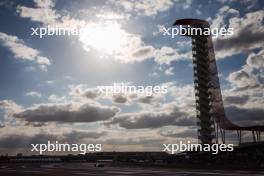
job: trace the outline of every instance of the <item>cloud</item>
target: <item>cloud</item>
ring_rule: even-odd
[[[263,112],[264,102],[263,98],[264,94],[264,88],[263,75],[264,65],[262,64],[263,56],[263,49],[257,52],[253,52],[249,54],[246,60],[246,64],[242,66],[242,68],[236,71],[230,73],[227,79],[231,83],[231,88],[223,91],[223,95],[226,108],[225,109],[227,113],[228,118],[235,121],[237,123],[244,125],[257,125],[263,124],[263,116],[262,118]]]
[[[121,8],[126,12],[130,13],[133,12],[137,14],[137,15],[150,16],[154,16],[158,14],[160,12],[164,12],[168,10],[176,3],[184,9],[185,9],[189,8],[192,3],[192,0],[183,1],[177,0],[151,0],[141,1],[129,0],[125,1],[121,0],[111,0],[110,3],[114,4],[116,7]]]
[[[106,96],[101,98],[112,100],[111,101],[114,103],[116,103],[128,105],[137,104],[142,108],[151,108],[158,107],[165,95],[157,94],[147,95],[147,93],[130,93],[124,94],[114,94],[111,96]]]
[[[92,88],[87,86],[87,85],[82,84],[80,85],[71,85],[70,88],[71,89],[70,94],[71,95],[75,98],[83,99],[88,100],[100,99],[109,100],[113,103],[115,103],[129,105],[136,103],[153,105],[160,102],[162,99],[163,95],[153,93],[150,97],[149,94],[150,90],[143,93],[131,93],[127,92],[117,93],[111,92],[105,93],[101,91],[99,87],[96,87]],[[120,85],[118,83],[115,83],[115,87],[116,86]],[[129,85],[131,83],[125,83],[125,85]],[[121,82],[120,84],[121,87]]]
[[[85,31],[79,35],[79,40],[82,44],[84,49],[87,51],[93,50],[98,51],[98,55],[103,52],[105,57],[110,57],[122,63],[131,63],[140,62],[153,57],[154,48],[151,46],[145,44],[142,39],[141,35],[131,33],[124,29],[121,24],[115,21],[105,21],[103,22],[92,22],[86,23],[85,27]]]
[[[154,98],[153,94],[152,96],[147,96],[139,97],[138,100],[139,103],[149,104],[153,103]]]
[[[133,11],[137,13],[138,14],[140,14],[148,16],[156,15],[159,12],[165,11],[169,9],[173,4],[173,1],[171,0],[160,0],[146,1],[142,1],[136,2],[133,0],[126,1],[118,0],[111,0],[111,4],[112,3],[118,7],[124,8],[123,9],[127,12],[131,12]]]
[[[42,96],[41,93],[34,91],[30,91],[32,92],[28,92],[27,91],[26,96],[37,97],[41,97]]]
[[[173,61],[186,60],[190,60],[192,57],[191,51],[182,53],[179,52],[175,49],[171,47],[165,46],[164,46],[159,49],[156,49],[154,53],[154,60],[159,64],[164,64],[171,65],[169,64]]]
[[[223,90],[223,95],[225,107],[227,109],[231,107],[231,109],[235,109],[237,112],[241,110],[241,112],[237,113],[237,116],[241,116],[238,114],[242,113],[241,114],[246,110],[250,112],[252,111],[252,115],[248,117],[248,118],[252,117],[254,112],[258,113],[258,112],[254,110],[259,109],[263,109],[264,103],[263,97],[264,95],[263,88],[264,90],[264,85],[259,83],[260,84],[256,84],[254,81],[253,84],[249,84],[246,79],[248,79],[248,75],[247,73],[245,77],[242,76],[244,75],[239,76],[244,78],[239,81],[239,85],[237,82],[238,80],[234,80],[237,81],[230,84],[232,85],[231,89],[227,89]],[[238,118],[237,118],[235,113],[231,113],[233,114],[231,115],[235,117],[229,117],[231,118],[240,119]],[[247,121],[248,125],[250,125],[252,121]],[[241,81],[245,79],[245,82]]]
[[[263,9],[258,11],[248,13],[243,17],[236,16],[229,19],[229,25],[228,27],[233,29],[234,34],[230,36],[220,37],[215,40],[216,59],[217,58],[219,59],[224,58],[243,52],[245,53],[254,49],[263,48],[264,42],[264,29],[263,25],[264,13]]]
[[[168,75],[174,75],[173,71],[174,69],[174,67],[169,67],[169,68],[165,70],[165,74]]]
[[[114,12],[110,12],[108,13],[96,14],[95,16],[100,19],[112,20],[116,20],[127,19],[125,20],[129,19],[130,15],[131,14],[119,14]]]
[[[116,138],[108,139],[104,142],[110,145],[114,145],[127,146],[141,145],[146,146],[153,146],[154,144],[157,145],[157,143],[163,144],[161,143],[165,141],[166,140],[161,138],[157,139],[152,139],[144,137],[139,137],[141,138],[126,138],[128,139],[120,138]]]
[[[40,22],[44,24],[45,25],[51,25],[57,23],[57,22],[61,16],[54,10],[53,9],[53,8],[55,5],[53,0],[49,0],[45,1],[41,0],[34,0],[36,7],[37,8],[33,8],[22,6],[18,6],[17,9],[18,14],[19,12],[20,17],[27,18],[28,18],[32,21],[36,22]]]
[[[66,140],[72,143],[72,142],[77,141],[75,142],[79,142],[85,139],[98,139],[107,134],[107,132],[96,132],[88,131],[90,132],[84,131],[79,130],[77,131],[78,130],[74,130],[69,133],[67,133],[63,134],[64,141],[65,140]]]
[[[116,94],[118,95],[113,95],[113,102],[116,103],[126,103],[128,101],[126,97],[121,94]]]
[[[91,88],[85,85],[81,84],[77,85],[72,85],[70,86],[71,92],[70,90],[70,95],[78,97],[83,97],[89,99],[95,99],[102,95],[101,94],[100,90],[96,87],[97,88]]]
[[[57,104],[38,105],[37,107],[29,108],[25,110],[22,112],[14,114],[14,117],[19,119],[23,119],[28,122],[58,122],[62,123],[64,122],[68,123],[83,122],[94,122],[107,120],[116,115],[117,112],[119,112],[119,109],[115,107],[109,107],[96,104],[87,103],[82,105],[78,107],[74,107],[74,105],[72,104],[65,104],[55,105]]]
[[[229,96],[224,99],[224,102],[228,104],[228,105],[237,104],[243,105],[243,103],[244,105],[247,101],[248,103],[249,97],[248,95],[244,95],[240,96]]]
[[[153,46],[145,44],[141,35],[137,34],[131,33],[124,29],[121,24],[114,20],[86,21],[70,17],[70,14],[60,14],[60,12],[54,8],[54,1],[49,0],[46,4],[40,1],[35,1],[36,8],[32,8],[21,6],[18,7],[19,17],[28,18],[35,22],[39,22],[43,25],[46,25],[62,27],[68,27],[80,29],[85,29],[77,38],[87,52],[94,50],[101,54],[102,50],[105,54],[101,57],[110,57],[122,63],[130,63],[141,62],[153,58],[159,64],[170,64],[171,61],[178,60],[191,59],[191,52],[181,53],[170,47],[154,48]],[[125,10],[129,6],[135,6],[135,9],[149,9],[145,12],[151,14],[158,9],[161,11],[168,9],[167,5],[173,5],[173,0],[163,0],[154,2],[150,1],[135,2],[133,1],[113,1],[109,4],[113,3],[118,6],[125,6]],[[187,1],[184,7],[188,8],[187,4],[191,5],[191,1]],[[149,10],[153,10],[153,8],[158,8],[150,13]]]
[[[138,60],[142,60],[153,57],[153,53],[155,49],[151,46],[144,46],[140,48],[139,48],[132,53],[132,56],[136,58],[138,58]]]
[[[0,40],[1,44],[9,49],[17,60],[18,59],[33,61],[37,63],[43,70],[46,70],[48,65],[50,65],[51,64],[49,59],[40,55],[39,51],[30,47],[27,46],[22,39],[19,39],[18,37],[6,34],[2,32],[0,32]]]
[[[40,22],[44,25],[75,28],[76,29],[81,29],[82,31],[78,37],[79,42],[81,42],[83,49],[89,52],[93,49],[99,53],[103,52],[105,57],[111,57],[120,62],[125,63],[129,63],[140,62],[144,60],[152,57],[154,49],[152,46],[145,45],[140,35],[131,33],[124,29],[121,24],[114,20],[86,21],[70,17],[69,15],[61,15],[57,16],[51,15],[49,19],[41,18],[35,18],[33,14],[30,20]],[[34,8],[34,11],[38,11],[42,12],[48,9],[38,9]],[[58,13],[56,10],[49,7],[48,11],[52,11],[54,13]],[[21,12],[21,17],[25,17],[22,13]],[[41,14],[36,16],[43,16]]]
[[[45,0],[47,1],[39,0],[34,0],[35,6],[34,8],[25,6],[17,6],[17,12],[21,18],[26,18],[30,19],[30,21],[39,23],[43,26],[45,27],[50,26],[54,27],[67,28],[76,28],[85,27],[86,22],[83,20],[77,19],[70,16],[68,11],[61,11],[56,9],[55,6],[56,0]]]
[[[54,80],[47,80],[46,83],[48,84],[52,84],[57,81]]]
[[[4,111],[4,116],[7,120],[8,118],[13,116],[13,114],[20,112],[23,110],[23,107],[19,105],[18,105],[14,102],[11,100],[1,100],[0,103],[0,109],[3,109]]]
[[[6,126],[2,123],[0,123],[0,128],[4,128]]]
[[[257,53],[251,53],[248,57],[246,63],[247,61],[247,65],[249,65],[249,67],[255,68],[259,69],[264,68],[264,49],[262,50],[261,50]]]
[[[38,22],[45,26],[54,26],[63,28],[69,27],[73,29],[82,29],[82,31],[78,37],[78,41],[81,42],[83,49],[89,52],[93,49],[101,54],[102,50],[107,57],[113,57],[114,59],[123,63],[130,63],[139,62],[144,60],[150,58],[153,48],[150,46],[146,46],[142,40],[140,35],[130,33],[123,29],[121,25],[117,21],[113,20],[106,20],[86,21],[75,18],[73,18],[68,14],[62,14],[57,10],[53,7],[55,6],[54,1],[49,0],[45,3],[39,0],[35,1],[36,8],[32,8],[23,6],[18,6],[18,12],[21,18],[29,18],[31,21]]]
[[[264,121],[263,116],[264,112],[263,108],[240,108],[236,106],[228,106],[230,107],[226,107],[225,110],[229,119],[240,125],[244,126],[255,125],[264,125]]]
[[[78,143],[83,142],[87,139],[97,139],[107,134],[105,133],[107,132],[94,132],[78,130],[73,130],[71,131],[58,134],[48,133],[44,133],[42,132],[34,134],[23,134],[25,133],[17,134],[10,134],[2,135],[0,138],[0,147],[1,149],[5,148],[10,149],[23,148],[27,151],[29,146],[30,148],[32,144],[36,144],[47,143],[47,141],[49,141],[53,142],[58,141],[61,143],[67,142],[70,143]]]
[[[211,28],[220,28],[225,26],[225,22],[228,18],[235,17],[239,16],[240,14],[238,10],[230,8],[230,7],[226,5],[219,9],[218,14],[217,12],[216,16],[212,21]]]
[[[27,148],[31,146],[30,144],[33,143],[47,143],[48,140],[52,140],[52,141],[57,139],[56,136],[52,135],[45,134],[41,134],[32,136],[29,136],[21,134],[14,134],[10,135],[2,136],[0,139],[0,148],[6,148],[10,149],[19,148]]]
[[[235,72],[233,72],[231,73],[228,78],[230,82],[231,82],[236,85],[236,86],[241,88],[248,87],[253,87],[257,86],[257,81],[255,77],[245,70],[241,69],[243,70],[239,70]]]
[[[256,53],[253,53],[249,54],[246,60],[246,64],[239,70],[233,72],[229,74],[228,79],[229,82],[234,86],[239,89],[260,88],[264,86],[263,84],[262,75],[264,68],[264,63],[263,59],[264,53],[264,49]]]
[[[55,6],[54,1],[56,0],[34,0],[35,3],[38,8],[47,8],[54,7]]]
[[[187,128],[189,129],[185,129],[180,131],[160,131],[159,133],[161,136],[175,138],[196,138],[197,134],[197,129],[195,128]]]
[[[58,104],[63,103],[67,103],[67,100],[65,96],[60,97],[56,96],[58,95],[53,94],[49,95],[48,100],[49,102]]]
[[[192,113],[194,108],[195,108],[195,101],[194,88],[192,84],[188,84],[183,86],[182,85],[178,85],[174,82],[168,82],[163,84],[168,87],[168,90],[169,94],[173,97],[175,102],[181,109],[190,114]]]
[[[139,94],[134,93],[132,94],[115,94],[111,96],[113,97],[108,97],[113,101],[111,102],[118,103],[127,103],[125,104],[139,103],[141,105],[158,105],[156,104],[161,102],[163,96],[158,94],[154,94],[150,96],[143,93],[137,93]],[[107,98],[106,96],[105,98]]]
[[[138,151],[158,151],[162,150],[162,144],[165,143],[166,143],[166,139],[159,136],[160,135],[155,134],[155,136],[138,136],[137,133],[131,136],[129,133],[123,132],[122,133],[118,133],[115,137],[113,137],[100,141],[100,143],[102,143],[104,150],[105,151]],[[128,134],[126,135],[123,134]]]
[[[173,125],[184,126],[195,125],[193,117],[189,117],[189,115],[179,109],[175,104],[172,103],[165,106],[158,111],[146,112],[131,113],[127,113],[121,114],[116,117],[112,118],[112,120],[106,125],[111,125],[116,124],[123,128],[129,129],[133,129],[154,128],[159,128],[165,126]]]

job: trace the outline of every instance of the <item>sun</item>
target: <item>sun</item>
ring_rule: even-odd
[[[82,30],[80,34],[79,39],[87,50],[90,50],[91,48],[99,50],[101,52],[112,54],[121,52],[122,48],[126,46],[128,41],[127,42],[128,35],[124,29],[123,30],[121,26],[119,23],[111,21],[106,21],[102,22],[86,24],[88,25]]]

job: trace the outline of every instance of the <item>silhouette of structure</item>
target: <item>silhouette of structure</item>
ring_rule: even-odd
[[[222,142],[225,143],[225,130],[236,130],[237,132],[239,143],[241,143],[241,131],[252,131],[253,141],[255,142],[261,140],[261,131],[264,131],[264,126],[248,126],[244,127],[233,124],[226,116],[225,114],[221,92],[219,80],[212,39],[211,35],[186,35],[192,38],[193,68],[194,68],[194,83],[196,102],[197,120],[198,130],[198,138],[201,144],[206,144],[218,143],[219,131],[221,136]],[[175,22],[174,25],[180,25],[192,28],[200,28],[203,32],[207,27],[207,30],[210,26],[208,22],[204,20],[196,19],[180,19]]]
[[[187,151],[172,155],[165,152],[109,152],[87,153],[84,155],[79,154],[75,155],[74,154],[62,155],[37,155],[25,156],[20,153],[15,156],[0,155],[0,175],[11,175],[9,174],[2,174],[3,172],[8,171],[14,173],[12,167],[17,171],[17,169],[23,169],[23,174],[26,168],[30,171],[40,171],[40,169],[52,167],[52,176],[54,171],[61,171],[60,167],[63,166],[69,170],[67,171],[76,171],[81,172],[71,164],[75,163],[81,167],[85,167],[79,163],[93,163],[92,167],[95,165],[102,163],[108,166],[106,169],[112,167],[121,167],[120,173],[124,176],[123,166],[137,166],[135,171],[138,171],[138,168],[148,166],[159,166],[158,168],[164,167],[175,168],[211,169],[223,169],[232,170],[237,169],[242,170],[240,168],[254,170],[263,170],[264,156],[264,142],[259,142],[257,143],[244,143],[239,146],[236,146],[232,152],[221,151],[216,155],[214,155],[205,151]],[[136,167],[130,167],[129,175],[131,175],[131,170]],[[98,170],[96,170],[95,175],[98,175]],[[54,174],[58,176],[62,174]],[[55,163],[53,164],[47,164],[49,163]],[[89,167],[89,165],[84,166]],[[108,171],[107,175],[109,175]]]

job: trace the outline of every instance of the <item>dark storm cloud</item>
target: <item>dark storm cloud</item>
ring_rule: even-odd
[[[119,112],[119,109],[115,107],[109,107],[97,105],[89,104],[85,104],[80,107],[76,109],[72,109],[72,105],[56,105],[52,104],[54,105],[41,105],[37,107],[32,109],[28,109],[22,112],[15,114],[14,113],[14,117],[23,119],[29,122],[73,122],[71,123],[78,122],[92,122],[108,120],[110,118],[116,115],[117,112]]]

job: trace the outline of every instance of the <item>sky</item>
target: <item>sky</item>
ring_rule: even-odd
[[[213,39],[226,114],[231,121],[239,125],[264,124],[264,24],[264,2],[260,0],[211,0],[207,1],[181,0],[81,0],[27,0],[23,1],[0,0],[0,135],[0,153],[29,153],[31,143],[45,143],[49,140],[72,143],[101,143],[104,151],[161,151],[163,143],[177,143],[179,140],[197,142],[197,134],[191,46],[190,38],[179,36],[172,38],[163,34],[162,27],[170,28],[176,19],[187,18],[195,18],[207,20],[213,28],[233,28],[234,32],[232,36],[220,36]],[[156,86],[167,86],[168,90],[167,94],[154,94],[150,96],[143,94],[114,94],[106,95],[98,92],[97,86],[113,85],[115,83],[125,83],[129,85]],[[32,34],[32,28],[39,28],[48,26],[83,28],[89,29],[84,35],[74,36],[45,36],[41,38]],[[230,133],[230,143],[235,141],[234,134]]]

